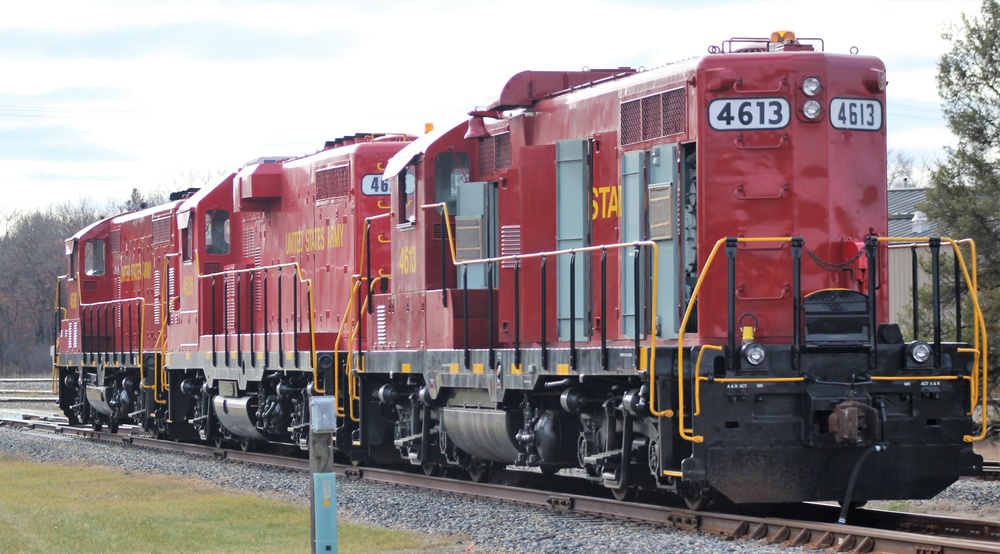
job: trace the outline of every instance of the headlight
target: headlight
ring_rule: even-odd
[[[912,345],[910,352],[910,354],[913,360],[918,363],[923,363],[930,359],[931,349],[927,343],[921,342],[917,342]]]
[[[803,106],[803,112],[806,117],[810,119],[816,119],[820,115],[822,108],[818,101],[814,100],[808,100]]]
[[[750,342],[743,345],[742,350],[743,356],[751,365],[758,366],[766,359],[766,352],[763,346],[758,343]]]
[[[804,80],[802,87],[803,92],[808,96],[813,97],[819,92],[821,88],[821,84],[818,78],[814,77],[809,77]]]

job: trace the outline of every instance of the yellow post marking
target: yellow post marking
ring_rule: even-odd
[[[640,350],[640,356],[639,365],[640,371],[648,371],[648,359],[649,361],[648,352],[648,347],[641,347]]]
[[[570,368],[569,364],[557,364],[557,374],[560,375],[569,375],[570,373]]]
[[[512,362],[511,366],[510,371],[512,375],[521,375],[522,373],[523,368],[523,364],[513,364]]]
[[[455,363],[451,363],[450,365],[449,363],[449,373],[458,373],[460,372],[460,368],[459,364]]]
[[[473,373],[476,374],[483,374],[483,364],[479,363],[475,363],[477,364],[473,364]]]
[[[402,363],[404,364],[401,364],[401,369],[402,373],[407,374],[411,372],[411,364],[406,363]]]

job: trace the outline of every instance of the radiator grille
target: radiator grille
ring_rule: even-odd
[[[171,217],[168,215],[160,217],[154,218],[152,224],[153,244],[160,244],[169,243],[171,234]]]
[[[350,189],[350,169],[348,165],[341,166],[317,171],[316,176],[316,191],[315,196],[316,200],[347,197]]]
[[[502,170],[509,169],[512,163],[511,144],[509,132],[481,139],[479,145],[479,173],[482,175],[490,175]]]
[[[676,89],[663,93],[622,103],[621,108],[621,144],[626,145],[668,136],[683,133],[685,128],[685,104],[684,89]]]

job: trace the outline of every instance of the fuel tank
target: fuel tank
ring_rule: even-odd
[[[220,424],[233,435],[243,437],[261,440],[268,439],[256,430],[257,398],[252,396],[240,397],[226,397],[217,395],[212,398],[214,410]]]

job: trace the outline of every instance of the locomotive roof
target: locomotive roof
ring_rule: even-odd
[[[448,132],[459,126],[466,126],[467,122],[462,122],[455,127],[444,129],[436,129],[424,135],[409,143],[392,157],[390,159],[383,174],[383,179],[388,179],[395,176],[416,157],[424,153],[431,144]]]

